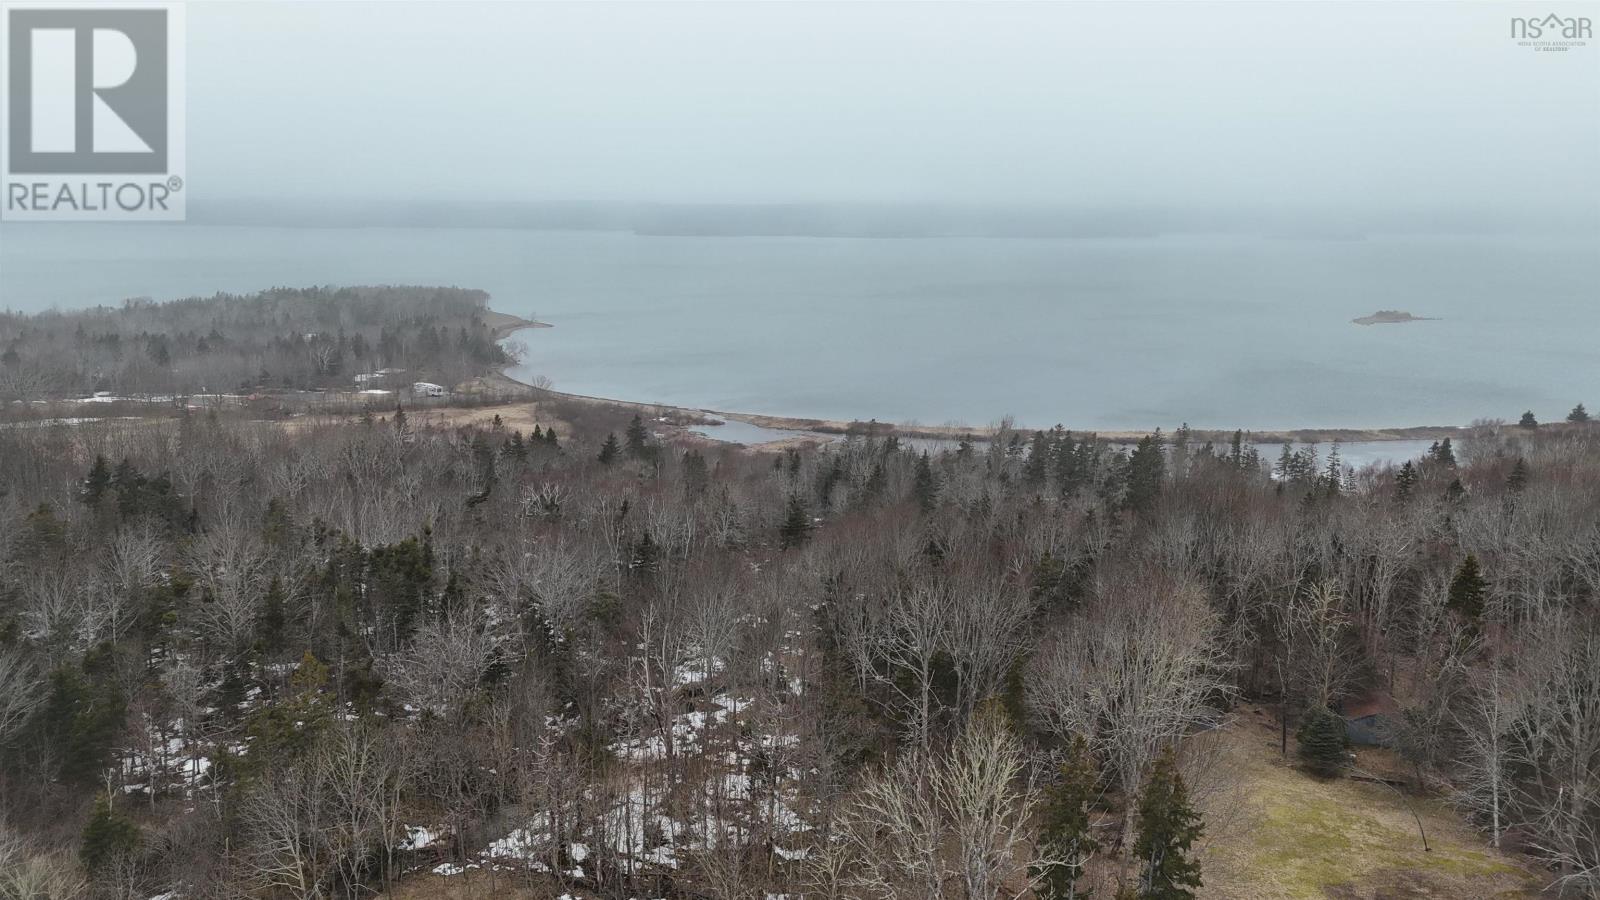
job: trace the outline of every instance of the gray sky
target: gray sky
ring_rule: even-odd
[[[1600,3],[981,3],[717,4],[309,3],[191,3],[189,14],[189,171],[197,196],[495,201],[905,203],[1406,209],[1440,207],[1593,216],[1600,204],[1600,41],[1567,53],[1536,53],[1509,38],[1510,16],[1554,12],[1600,19]]]

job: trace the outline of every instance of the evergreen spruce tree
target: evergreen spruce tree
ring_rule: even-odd
[[[1530,410],[1524,412],[1519,421],[1519,427],[1532,430],[1538,428],[1539,424],[1533,412]]]
[[[614,434],[608,434],[597,457],[598,461],[603,465],[610,465],[618,458],[620,451],[618,443]]]
[[[1078,491],[1084,479],[1086,465],[1085,454],[1079,450],[1087,441],[1081,442],[1075,441],[1069,432],[1063,435],[1057,447],[1055,465],[1058,488],[1063,498],[1070,498]]]
[[[397,646],[410,636],[421,616],[428,612],[433,593],[431,544],[425,529],[423,543],[414,538],[407,538],[397,543],[373,548],[368,557],[368,598],[376,608],[382,610],[392,630],[391,636]]]
[[[1297,728],[1298,755],[1310,771],[1322,777],[1337,777],[1343,772],[1347,764],[1347,736],[1343,719],[1325,707],[1318,707],[1308,711]]]
[[[1293,473],[1293,480],[1299,481],[1310,480],[1318,475],[1318,446],[1314,443],[1310,443],[1294,453],[1293,460],[1294,464]]]
[[[1137,821],[1138,836],[1134,846],[1134,855],[1142,864],[1138,896],[1142,900],[1193,900],[1194,890],[1202,885],[1199,862],[1189,857],[1193,842],[1204,832],[1200,817],[1191,804],[1172,749],[1168,746],[1158,757],[1139,799]]]
[[[885,493],[887,484],[887,474],[883,464],[880,460],[874,464],[857,498],[858,504],[865,506],[873,503],[880,499]]]
[[[826,512],[832,505],[834,489],[844,476],[844,471],[840,456],[829,454],[826,462],[820,463],[814,475],[816,483],[815,488],[815,494],[820,500],[822,509]]]
[[[649,532],[645,531],[639,541],[635,544],[630,561],[630,569],[633,574],[644,576],[654,575],[660,568],[660,549]]]
[[[709,469],[703,456],[696,450],[690,450],[683,456],[684,468],[684,484],[686,493],[691,497],[698,496],[704,492],[709,484]]]
[[[1470,622],[1480,621],[1484,613],[1487,583],[1481,572],[1479,563],[1475,555],[1469,554],[1460,565],[1450,583],[1447,602],[1447,607]]]
[[[1071,584],[1065,562],[1047,549],[1033,567],[1030,596],[1035,609],[1052,612],[1066,609],[1071,602],[1070,591]]]
[[[1528,478],[1528,469],[1524,458],[1519,457],[1513,467],[1507,478],[1507,489],[1513,493],[1520,493],[1525,489]]]
[[[280,549],[287,548],[294,538],[296,525],[291,514],[280,498],[274,497],[269,501],[263,517],[262,533],[264,539],[270,546]]]
[[[1278,460],[1274,470],[1281,482],[1289,481],[1296,470],[1296,462],[1292,445],[1286,442],[1282,445]]]
[[[130,819],[114,811],[106,794],[102,793],[97,796],[89,819],[83,830],[80,856],[86,868],[92,873],[98,871],[121,855],[132,853],[139,845],[140,833],[136,824]]]
[[[784,550],[803,544],[809,536],[812,526],[811,516],[803,498],[797,493],[790,496],[785,517],[780,527],[780,545]]]
[[[48,693],[39,714],[41,727],[59,767],[60,776],[63,780],[85,785],[94,783],[108,762],[113,743],[124,721],[125,703],[112,678],[96,676],[100,669],[96,662],[110,655],[97,648],[85,657],[82,670],[65,665],[52,672]]]
[[[1180,480],[1188,475],[1191,453],[1192,431],[1185,421],[1174,433],[1170,442],[1169,467],[1172,477]]]
[[[94,463],[85,480],[81,495],[82,502],[91,506],[97,505],[111,485],[111,473],[108,463],[103,455],[97,455]]]
[[[270,583],[262,605],[257,624],[257,633],[262,649],[270,654],[284,649],[287,625],[287,612],[284,588],[280,579],[275,576]]]
[[[1429,458],[1433,461],[1452,468],[1456,467],[1457,463],[1454,453],[1451,439],[1447,437],[1430,447]]]
[[[1403,502],[1410,498],[1414,490],[1418,478],[1415,465],[1409,460],[1402,465],[1396,475],[1396,499]]]
[[[1262,457],[1259,448],[1252,445],[1245,450],[1243,465],[1244,470],[1248,472],[1259,473],[1262,469]]]
[[[547,447],[552,450],[559,450],[559,444],[556,432],[553,426],[545,430],[544,441]]]
[[[211,702],[218,707],[237,708],[238,704],[243,703],[250,684],[248,664],[244,656],[239,654],[223,663],[221,677],[211,695]]]
[[[1590,421],[1590,417],[1585,408],[1584,404],[1578,403],[1567,416],[1567,422],[1575,424],[1582,424]]]
[[[1329,497],[1336,497],[1342,492],[1343,472],[1343,465],[1339,449],[1339,445],[1336,441],[1330,449],[1324,474],[1324,487]]]
[[[1099,846],[1092,834],[1089,805],[1095,800],[1098,775],[1093,759],[1083,739],[1075,736],[1069,745],[1055,783],[1046,789],[1042,805],[1039,845],[1040,855],[1052,863],[1037,873],[1041,883],[1035,895],[1043,900],[1088,900],[1092,895],[1092,889],[1079,889],[1088,860]]]
[[[112,476],[111,485],[115,492],[118,512],[124,518],[136,518],[141,512],[141,495],[145,480],[143,476],[126,456],[117,466]]]
[[[62,548],[65,543],[65,526],[55,515],[49,503],[42,502],[25,517],[25,529],[21,546],[24,552],[31,554],[38,554]]]
[[[495,454],[484,433],[480,431],[474,434],[470,447],[480,482],[484,484],[486,494],[489,485],[493,483],[496,479]]]
[[[245,723],[245,730],[251,741],[249,754],[244,757],[245,768],[256,772],[303,757],[318,741],[334,720],[334,700],[326,691],[330,681],[328,667],[317,659],[309,650],[305,650],[290,679],[289,694],[273,703],[252,710]]]
[[[626,429],[624,446],[627,454],[632,458],[644,460],[654,459],[655,449],[650,442],[650,434],[644,425],[640,416],[635,414]]]
[[[1463,500],[1466,494],[1466,488],[1458,476],[1447,486],[1446,496],[1449,501],[1453,503],[1457,503]]]
[[[1022,479],[1025,486],[1036,489],[1044,484],[1048,474],[1049,444],[1044,432],[1036,431],[1031,442],[1028,457],[1022,469]]]
[[[919,457],[916,464],[913,486],[913,494],[920,508],[925,512],[931,512],[936,504],[938,487],[928,454],[925,450]]]
[[[1162,488],[1165,475],[1165,459],[1162,439],[1159,430],[1153,435],[1147,435],[1139,441],[1129,459],[1127,502],[1129,508],[1143,512],[1152,508]]]

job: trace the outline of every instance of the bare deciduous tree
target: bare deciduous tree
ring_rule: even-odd
[[[1463,739],[1459,760],[1462,773],[1456,788],[1459,803],[1488,819],[1492,846],[1498,848],[1508,820],[1513,784],[1509,768],[1514,756],[1513,735],[1522,700],[1516,685],[1496,660],[1474,676],[1463,708],[1454,714]]]
[[[481,616],[463,612],[444,619],[429,619],[419,626],[410,644],[392,658],[385,669],[398,697],[409,707],[427,712],[450,721],[475,697],[479,683],[495,658],[497,645]]]
[[[961,722],[970,721],[981,703],[999,693],[1008,674],[1031,644],[1027,628],[1033,612],[1026,593],[994,576],[980,575],[960,578],[952,587],[949,609],[950,618],[943,635],[943,645],[952,660],[957,678],[956,705]]]
[[[253,633],[260,598],[265,595],[270,559],[257,530],[246,518],[241,509],[226,511],[188,547],[186,559],[202,590],[201,601],[197,609],[198,623],[219,646],[233,648],[247,645]]]
[[[77,863],[61,855],[42,852],[5,826],[0,824],[0,896],[12,900],[77,900],[91,896],[90,886],[83,876]]]
[[[1533,632],[1523,660],[1523,714],[1515,729],[1519,749],[1514,758],[1536,774],[1520,786],[1520,803],[1532,828],[1532,841],[1538,853],[1559,868],[1561,885],[1583,891],[1600,890],[1600,633],[1565,616],[1553,616]]]
[[[1219,707],[1235,690],[1226,676],[1229,664],[1219,640],[1219,622],[1198,587],[1186,580],[1148,576],[1126,588],[1102,589],[1093,607],[1082,620],[1072,621],[1042,654],[1028,686],[1028,701],[1043,723],[1061,737],[1077,734],[1115,771],[1125,798],[1133,798],[1160,746],[1220,721]]]
[[[19,650],[9,647],[0,647],[0,744],[4,742],[13,732],[19,728],[44,698],[43,680]]]
[[[952,615],[953,600],[948,586],[935,583],[930,579],[920,579],[909,585],[896,587],[891,597],[879,608],[869,608],[866,628],[855,633],[851,649],[854,663],[861,678],[876,682],[891,694],[897,711],[913,736],[918,752],[927,753],[931,749],[933,725],[940,704],[935,692],[936,660],[945,648],[946,634]]]
[[[1282,610],[1279,622],[1279,639],[1285,650],[1284,665],[1290,690],[1295,694],[1304,710],[1328,708],[1347,694],[1354,675],[1354,661],[1349,647],[1350,619],[1344,608],[1344,599],[1338,588],[1330,582],[1322,582],[1294,594]]]
[[[1021,748],[998,720],[982,716],[961,732],[947,752],[936,754],[907,753],[891,767],[866,779],[843,821],[842,832],[856,866],[846,877],[853,889],[874,897],[982,900],[1025,892],[1029,863],[1026,825],[1037,801],[1031,785],[1023,779],[1024,761]]]

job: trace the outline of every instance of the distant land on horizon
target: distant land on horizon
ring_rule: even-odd
[[[1407,311],[1391,310],[1379,310],[1372,314],[1350,320],[1355,324],[1366,326],[1377,324],[1394,324],[1423,321],[1436,321],[1437,317],[1427,317],[1417,316]]]
[[[1311,208],[1292,210],[1240,206],[1222,209],[1147,206],[967,206],[935,204],[726,203],[645,203],[541,201],[472,202],[452,201],[335,200],[314,205],[286,200],[227,198],[192,203],[188,223],[204,225],[262,225],[292,227],[454,227],[627,232],[646,236],[1073,239],[1153,237],[1168,234],[1253,234],[1286,239],[1359,240],[1372,234],[1473,235],[1600,232],[1600,214],[1564,220],[1470,209],[1355,211]]]

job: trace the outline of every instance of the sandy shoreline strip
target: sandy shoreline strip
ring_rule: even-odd
[[[496,341],[500,341],[521,330],[554,327],[550,324],[488,309],[485,309],[482,317],[485,325],[490,328]]]
[[[498,390],[525,391],[530,396],[541,396],[612,405],[656,416],[671,415],[709,425],[719,419],[731,419],[764,428],[815,433],[823,435],[871,434],[933,440],[988,440],[997,430],[996,426],[929,425],[795,417],[744,413],[606,398],[534,387],[512,378],[503,369],[484,379]],[[1460,435],[1461,427],[1440,425],[1393,428],[1319,428],[1244,430],[1246,443],[1342,443],[1411,440],[1436,440]],[[484,321],[494,327],[497,341],[526,328],[548,328],[552,325],[486,310]],[[1093,434],[1112,442],[1134,442],[1154,432],[1145,430],[1104,430],[1069,428],[1075,434]],[[1191,440],[1199,445],[1209,441],[1220,446],[1232,441],[1234,430],[1191,429]],[[1040,429],[1017,424],[1011,430],[1028,434]],[[1171,429],[1163,427],[1163,434],[1170,436]]]

